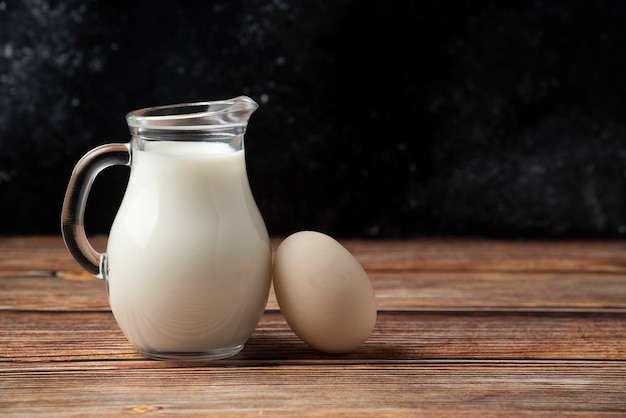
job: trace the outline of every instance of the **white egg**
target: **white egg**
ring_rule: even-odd
[[[369,336],[375,324],[377,313],[374,289],[364,269],[349,251],[334,239],[322,233],[310,231],[302,231],[289,236],[279,246],[274,255],[273,274],[274,288],[279,306],[288,324],[303,341],[321,351],[329,353],[346,353],[358,348]]]

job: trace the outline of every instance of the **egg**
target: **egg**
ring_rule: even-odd
[[[345,353],[355,350],[368,338],[376,322],[377,311],[374,290],[365,270],[349,251],[334,239],[327,235],[312,231],[303,231],[292,234],[282,241],[276,250],[273,263],[273,283],[276,296],[280,309],[288,324],[298,337],[317,350],[328,353]]]

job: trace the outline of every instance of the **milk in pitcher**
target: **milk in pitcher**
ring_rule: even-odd
[[[107,286],[110,303],[119,326],[140,352],[153,357],[167,357],[169,352],[178,357],[185,352],[201,353],[217,349],[235,351],[240,349],[253,331],[265,307],[271,273],[271,253],[268,234],[249,187],[243,150],[234,150],[226,143],[166,141],[146,141],[132,152],[133,168],[125,195],[112,227],[107,248]]]

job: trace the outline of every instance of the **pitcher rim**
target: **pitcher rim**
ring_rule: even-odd
[[[131,111],[125,116],[129,128],[150,129],[201,130],[223,128],[229,126],[240,126],[247,125],[250,115],[258,108],[258,104],[248,96],[239,96],[231,99],[199,101],[147,107]]]

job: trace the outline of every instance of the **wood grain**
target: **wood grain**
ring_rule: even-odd
[[[461,239],[424,239],[420,240],[401,240],[391,241],[343,240],[342,244],[354,254],[367,271],[418,271],[438,270],[448,271],[559,272],[609,272],[626,273],[626,241],[619,240],[605,241],[530,241],[526,240],[504,241]],[[71,258],[58,236],[27,236],[23,237],[0,237],[0,264],[3,274],[53,271],[81,277],[88,277]],[[96,249],[103,252],[106,247],[106,237],[92,237],[91,242]],[[281,242],[281,238],[273,238],[272,243],[273,249]]]
[[[483,360],[500,359],[569,360],[622,360],[626,351],[626,339],[609,338],[610,335],[626,336],[626,313],[568,313],[466,312],[379,312],[376,326],[366,343],[353,353],[340,356],[329,356],[312,350],[297,338],[278,311],[267,311],[241,354],[230,361],[278,362],[285,361],[335,360],[339,361],[352,360],[375,362],[434,359],[466,359]],[[105,312],[76,312],[66,313],[34,312],[26,315],[22,312],[0,312],[2,359],[26,361],[66,361],[86,357],[101,360],[119,357],[128,358],[139,358],[116,325],[112,314]],[[19,334],[19,339],[10,338]]]
[[[243,351],[234,358],[208,363],[182,363],[147,360],[138,354],[119,330],[108,305],[104,283],[84,273],[69,256],[60,237],[0,237],[0,414],[6,416],[115,416],[125,415],[240,416],[626,416],[626,243],[621,241],[512,241],[428,239],[412,241],[341,241],[365,267],[375,288],[379,311],[376,326],[369,339],[358,349],[346,355],[326,355],[309,348],[289,329],[272,292],[265,314]],[[101,250],[107,245],[105,236],[92,239]],[[274,248],[281,242],[278,237],[271,242]]]
[[[512,416],[576,416],[605,415],[620,416],[624,410],[625,364],[572,362],[564,365],[504,362],[481,362],[398,364],[386,368],[383,374],[379,365],[355,364],[302,366],[286,365],[223,368],[219,366],[179,367],[175,365],[131,362],[115,367],[108,362],[91,364],[73,363],[60,369],[54,364],[51,372],[42,369],[7,372],[13,382],[3,381],[0,385],[5,409],[15,414],[52,416],[56,413],[89,416],[116,416],[130,414],[175,414],[185,416],[299,416],[314,417],[337,416],[414,416],[420,414],[431,416],[501,416],[507,412]]]

